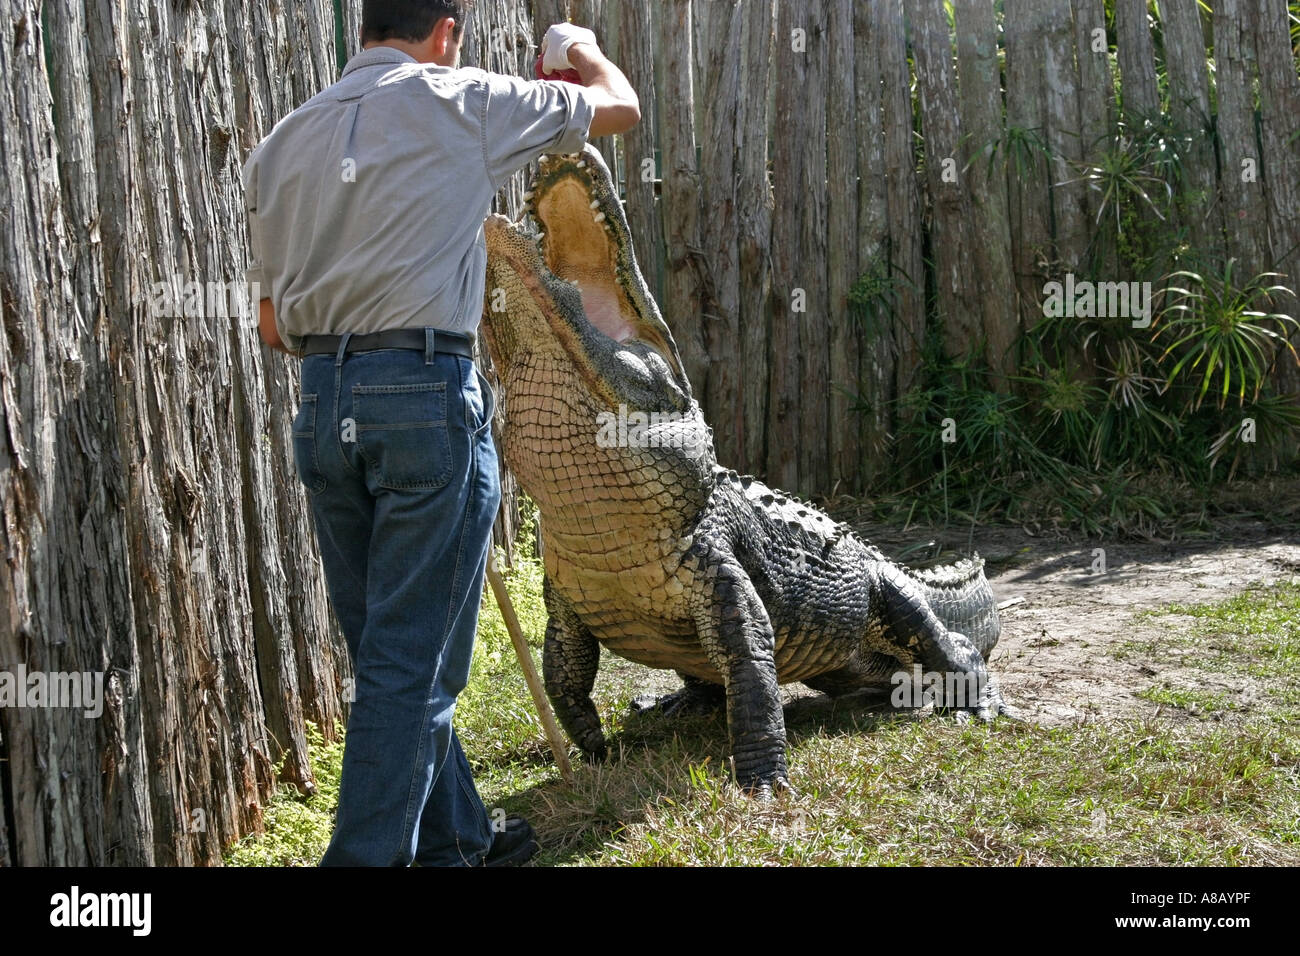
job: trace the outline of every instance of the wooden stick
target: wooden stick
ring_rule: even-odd
[[[515,649],[521,667],[563,779],[570,786],[574,785],[573,771],[568,757],[567,746],[557,724],[548,698],[538,676],[512,602],[500,573],[497,569],[494,553],[489,556],[486,575],[490,584]]]

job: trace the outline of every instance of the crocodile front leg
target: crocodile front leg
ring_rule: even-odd
[[[697,565],[692,610],[700,642],[724,680],[728,728],[737,782],[749,793],[766,799],[775,790],[790,790],[785,753],[785,730],[774,658],[775,639],[769,617],[746,572],[733,556],[714,547],[694,554]]]
[[[543,598],[549,614],[543,649],[543,672],[545,688],[561,725],[588,758],[596,760],[606,759],[607,751],[598,713],[591,697],[599,661],[599,645],[595,637],[584,627],[568,604],[555,590],[547,576],[543,578]]]
[[[954,708],[964,719],[972,715],[983,721],[989,721],[1000,715],[1015,717],[1015,712],[1005,704],[988,671],[982,656],[972,642],[960,632],[948,630],[934,613],[920,588],[898,567],[881,561],[878,580],[883,636],[898,648],[902,658],[919,660],[927,670],[944,675],[945,699],[938,705],[942,708]],[[951,689],[963,695],[959,699],[947,699],[949,684],[947,674],[962,679],[952,681]]]

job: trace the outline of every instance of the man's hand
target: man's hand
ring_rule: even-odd
[[[541,47],[542,69],[544,73],[549,74],[567,70],[574,70],[575,66],[568,57],[569,48],[576,43],[585,43],[598,48],[597,40],[593,31],[570,23],[552,24],[544,36]]]
[[[542,52],[535,70],[540,78],[576,81],[583,85],[594,107],[594,114],[589,131],[588,139],[625,132],[640,121],[639,98],[624,75],[600,50],[592,31],[566,23],[550,26],[543,40]]]
[[[270,298],[262,298],[259,303],[259,333],[264,343],[273,349],[289,354],[293,354],[284,344],[280,337],[276,326],[273,302]]]

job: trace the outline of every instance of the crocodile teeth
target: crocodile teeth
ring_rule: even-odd
[[[600,202],[597,198],[596,200],[592,200],[589,205],[591,209],[595,209],[599,208]]]
[[[541,154],[538,158],[538,162],[546,162],[550,157],[546,154]]]
[[[606,218],[605,214],[602,212],[597,214],[594,218],[596,222],[603,222]]]
[[[539,243],[545,236],[545,232],[539,232],[536,237],[536,239]]]
[[[534,195],[533,191],[527,191],[523,193],[523,198],[525,202],[531,201]]]
[[[586,162],[581,160],[576,164],[576,168],[581,169],[586,168]]]

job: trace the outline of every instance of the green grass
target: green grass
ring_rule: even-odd
[[[1300,582],[1285,582],[1266,588],[1252,588],[1240,595],[1219,603],[1191,605],[1171,604],[1165,612],[1186,615],[1198,621],[1197,635],[1212,642],[1220,657],[1233,651],[1247,672],[1262,677],[1294,676],[1300,665]]]
[[[686,752],[680,762],[618,776],[648,777],[664,788],[649,801],[619,800],[620,789],[604,788],[605,799],[621,809],[612,828],[605,820],[585,824],[601,842],[594,850],[552,854],[551,862],[594,864],[745,865],[788,864],[1193,864],[1300,861],[1295,739],[1275,728],[1249,737],[1218,729],[1202,733],[1136,723],[1046,729],[1029,726],[960,727],[944,721],[844,715],[792,731],[792,781],[804,796],[769,805],[754,804],[726,784],[715,763]],[[566,830],[585,823],[560,816]]]
[[[1205,713],[1211,714],[1238,709],[1237,705],[1231,701],[1226,694],[1160,685],[1155,685],[1140,692],[1137,696],[1150,701],[1179,708],[1193,714]]]
[[[342,768],[343,738],[342,727],[336,727],[333,741],[326,742],[317,724],[307,721],[310,768],[318,789],[312,796],[303,796],[292,786],[278,786],[264,814],[265,834],[248,837],[236,844],[225,856],[225,864],[231,866],[315,866],[329,842],[338,795],[338,784]],[[277,777],[283,767],[283,756],[275,769]]]
[[[791,779],[800,794],[764,804],[746,798],[729,782],[725,724],[721,716],[630,718],[628,708],[644,673],[605,655],[596,694],[614,757],[602,765],[575,760],[576,787],[565,786],[556,772],[498,611],[489,596],[484,602],[471,680],[458,709],[457,722],[485,804],[528,816],[542,839],[539,865],[801,865],[882,864],[1125,865],[1300,864],[1300,739],[1293,721],[1278,719],[1289,697],[1272,689],[1263,708],[1238,713],[1225,695],[1195,687],[1155,685],[1140,696],[1194,713],[1234,712],[1232,721],[1094,720],[1063,728],[1001,722],[989,728],[899,713],[865,703],[798,702],[787,711]],[[1300,586],[1252,590],[1222,604],[1164,607],[1153,615],[1183,615],[1194,627],[1171,625],[1154,651],[1206,671],[1270,679],[1273,688],[1296,685]],[[267,835],[242,842],[227,858],[230,865],[314,864],[326,846],[340,762],[340,743],[326,744],[312,728],[312,765],[320,790],[308,800],[282,789],[267,808]],[[530,640],[540,643],[544,623],[539,562],[525,550],[506,579]]]
[[[1126,642],[1117,649],[1120,656],[1137,652],[1156,662],[1171,663],[1258,684],[1265,696],[1281,708],[1277,716],[1288,719],[1300,715],[1300,680],[1300,582],[1283,582],[1270,587],[1251,587],[1239,595],[1220,602],[1201,604],[1175,604],[1140,613],[1137,618],[1163,622],[1176,615],[1182,617],[1162,631],[1158,640],[1138,640]],[[1193,688],[1174,693],[1196,693]],[[1163,702],[1183,706],[1172,699]]]
[[[480,614],[478,636],[469,682],[458,700],[456,728],[466,752],[482,760],[498,761],[520,759],[537,754],[545,745],[544,734],[507,630],[490,589],[486,589]],[[540,655],[546,622],[546,615],[542,599],[542,563],[525,550],[517,555],[514,567],[502,571],[524,634],[529,641],[539,675],[541,667]]]

